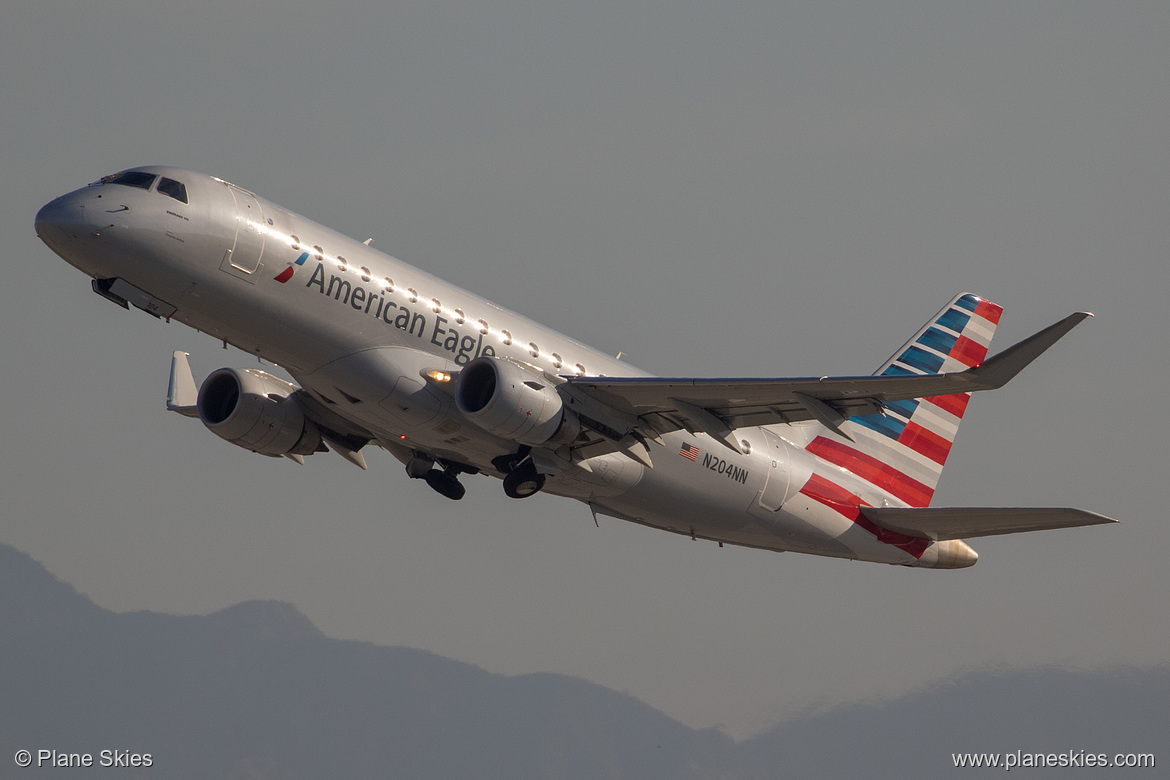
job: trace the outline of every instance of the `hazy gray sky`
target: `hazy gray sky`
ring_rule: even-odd
[[[1166,477],[1170,364],[1167,358],[1170,6],[1163,2],[623,2],[263,3],[51,0],[13,5],[0,26],[0,226],[7,251],[0,294],[2,423],[0,540],[24,550],[107,608],[203,613],[254,597],[290,600],[331,636],[418,647],[505,673],[561,671],[629,692],[693,726],[721,725],[740,736],[808,707],[912,690],[959,670],[1003,666],[1167,663],[1170,527],[1159,491]],[[329,455],[300,466],[245,453],[163,408],[170,351],[189,350],[196,375],[255,362],[191,330],[112,306],[34,237],[33,214],[48,199],[128,166],[175,163],[223,177],[585,341],[660,374],[709,376],[868,373],[954,293],[971,290],[1004,305],[1000,348],[1080,308],[1097,314],[1005,389],[974,401],[935,500],[936,505],[1074,505],[1114,516],[1121,526],[978,540],[979,566],[960,572],[921,571],[726,547],[603,519],[599,530],[584,505],[545,496],[512,502],[493,479],[471,479],[463,502],[441,499],[386,453],[369,453],[369,473]]]

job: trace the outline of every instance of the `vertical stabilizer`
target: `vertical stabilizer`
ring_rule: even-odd
[[[915,507],[928,507],[970,398],[966,393],[888,403],[885,413],[850,418],[851,442],[828,431],[817,437],[806,447],[810,452],[850,471]],[[984,360],[1002,311],[1000,306],[971,294],[960,294],[928,322],[877,371],[876,375],[915,375],[954,372],[978,365]]]

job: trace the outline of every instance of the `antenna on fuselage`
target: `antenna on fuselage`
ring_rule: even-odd
[[[372,244],[373,239],[372,238],[367,238],[364,242],[363,241],[364,245],[369,246]]]

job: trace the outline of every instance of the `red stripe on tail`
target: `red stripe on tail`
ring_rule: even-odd
[[[970,394],[965,393],[942,396],[938,396],[930,397],[923,399],[958,418],[962,419],[970,399]]]
[[[975,315],[983,318],[994,324],[998,325],[1003,309],[1002,307],[990,301],[984,300],[980,300],[975,309]]]
[[[861,514],[860,506],[864,504],[859,497],[825,478],[813,473],[806,485],[800,489],[800,493],[831,508],[872,534],[881,542],[895,546],[918,559],[930,544],[930,539],[911,536],[888,530],[874,524]]]
[[[932,460],[940,465],[944,465],[951,447],[951,442],[910,420],[897,441],[902,444]]]
[[[846,469],[872,484],[887,491],[913,507],[927,507],[933,494],[933,489],[907,476],[888,464],[846,445],[818,436],[805,450],[829,462]]]
[[[964,336],[960,336],[951,350],[948,356],[968,366],[975,366],[980,364],[986,357],[988,351],[987,347]]]

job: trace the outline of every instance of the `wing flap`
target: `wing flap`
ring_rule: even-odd
[[[909,508],[862,506],[861,511],[866,518],[883,528],[903,534],[940,540],[966,539],[975,537],[1116,523],[1114,519],[1085,510],[1052,507],[1034,508],[1000,507]]]

